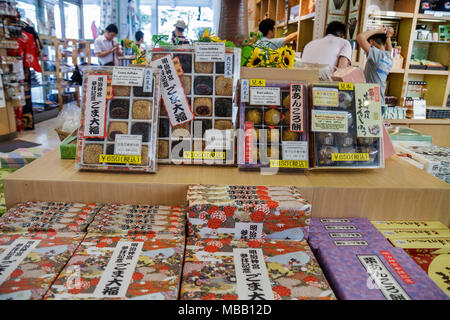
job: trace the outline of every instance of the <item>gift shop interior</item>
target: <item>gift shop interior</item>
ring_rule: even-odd
[[[446,300],[450,297],[450,0],[161,0],[0,0],[0,300]]]

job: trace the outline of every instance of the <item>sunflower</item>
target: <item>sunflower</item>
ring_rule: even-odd
[[[248,67],[258,67],[263,66],[264,62],[263,57],[264,59],[264,54],[260,48],[258,47],[257,47],[253,50],[252,55],[248,63],[247,64]]]
[[[293,68],[294,64],[294,58],[295,56],[291,53],[294,52],[290,49],[285,48],[282,53],[279,65],[279,67],[284,68]]]
[[[129,39],[124,39],[124,44],[126,48],[131,48],[134,43],[135,42]]]

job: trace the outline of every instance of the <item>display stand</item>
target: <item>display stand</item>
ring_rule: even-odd
[[[450,147],[450,119],[426,119],[422,120],[414,119],[406,119],[402,120],[386,120],[395,126],[408,127],[410,128],[432,136],[432,140],[433,144],[444,147]]]
[[[373,170],[315,171],[300,173],[281,172],[275,175],[264,175],[257,171],[240,171],[235,167],[191,166],[181,165],[160,165],[157,174],[110,173],[77,171],[73,160],[59,160],[59,150],[53,151],[7,177],[4,181],[6,203],[8,207],[25,200],[95,202],[138,204],[185,205],[187,188],[191,184],[214,184],[225,185],[229,184],[278,186],[287,185],[298,186],[304,194],[305,198],[311,201],[314,217],[364,217],[376,220],[411,220],[415,219],[430,220],[438,220],[447,225],[450,223],[450,185],[403,161],[395,156],[386,161],[386,168]]]

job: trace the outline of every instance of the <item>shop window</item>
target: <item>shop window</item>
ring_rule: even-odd
[[[64,2],[65,36],[65,37],[69,39],[80,39],[80,13],[79,8],[77,5],[66,2]]]
[[[21,1],[17,1],[17,7],[21,13],[21,19],[25,21],[29,24],[36,28],[38,26],[37,25],[36,5]]]

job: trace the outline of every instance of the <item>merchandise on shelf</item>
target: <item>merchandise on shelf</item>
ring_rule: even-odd
[[[384,167],[382,115],[379,86],[375,84],[351,83],[319,83],[311,85],[311,148],[311,165],[315,168],[379,168]]]
[[[95,217],[93,222],[88,226],[88,233],[93,233],[107,235],[131,235],[137,233],[155,234],[157,235],[166,234],[174,236],[184,236],[185,232],[185,220],[186,214],[185,210],[177,207],[153,206],[111,205],[105,205]]]
[[[439,221],[417,221],[396,220],[392,221],[371,221],[374,226],[379,230],[425,230],[435,230],[448,229],[444,224]]]
[[[414,229],[407,230],[395,229],[393,230],[381,230],[381,232],[384,236],[390,240],[405,239],[420,239],[433,238],[437,239],[444,238],[450,238],[450,229],[435,229],[437,230],[432,229],[426,230],[428,229],[420,229],[412,230]]]
[[[84,72],[82,112],[81,124],[78,135],[78,143],[76,165],[77,169],[94,170],[131,171],[156,172],[156,139],[157,135],[159,108],[157,108],[159,100],[159,78],[152,74],[151,69],[138,67],[131,68],[125,67],[87,67]]]
[[[184,300],[205,300],[209,299],[226,300],[257,300],[261,299],[272,300],[336,300],[335,296],[328,283],[316,259],[305,241],[270,240],[190,239],[187,243],[180,298]],[[259,283],[258,288],[253,284]]]
[[[437,254],[444,253],[450,253],[450,237],[445,238],[436,238],[414,239],[390,239],[391,243],[395,246],[401,248],[410,254],[423,253]]]
[[[354,248],[372,246],[387,248],[388,247],[392,247],[391,243],[383,237],[381,237],[377,234],[363,233],[358,233],[364,237],[354,239],[346,237],[329,239],[324,239],[316,238],[315,235],[310,234],[308,241],[312,251],[317,255],[320,250],[327,250],[330,248],[345,248],[350,247]]]
[[[239,122],[240,128],[238,148],[238,164],[240,169],[251,168],[308,169],[308,158],[307,93],[305,83],[297,81],[271,81],[248,79],[240,79],[240,101]]]
[[[176,300],[178,295],[184,251],[184,238],[164,237],[165,238],[143,235],[120,237],[108,237],[88,234],[51,287],[44,299],[57,300],[107,299],[122,300],[128,299],[151,300]],[[74,273],[79,275],[78,279],[74,278]]]
[[[311,204],[307,201],[296,187],[233,186],[203,185],[193,185],[188,188],[187,198],[189,203],[188,218],[188,228],[189,236],[200,238],[221,238],[254,239],[264,238],[273,239],[306,240],[311,213]]]
[[[369,220],[365,218],[311,218],[310,226],[309,228],[310,232],[348,232],[346,231],[353,232],[357,230],[366,230],[377,231]]]
[[[201,57],[193,47],[167,46],[152,49],[152,65],[162,63],[167,64],[166,70],[170,70],[170,60],[174,63],[175,70],[178,74],[182,89],[177,88],[177,79],[170,79],[175,85],[165,97],[163,86],[161,90],[162,98],[160,104],[160,119],[158,139],[158,162],[163,163],[188,164],[222,164],[231,165],[235,163],[234,129],[236,125],[234,101],[235,97],[235,91],[240,72],[240,50],[235,48],[225,48],[224,61],[214,60],[219,62],[205,62],[195,61]],[[184,105],[187,117],[180,118],[175,111],[182,108],[175,108],[169,97],[176,89],[180,96],[180,104]],[[172,59],[167,59],[164,63],[164,57],[171,57]]]
[[[388,246],[369,246],[365,247],[329,248],[325,250],[319,250],[318,259],[337,297],[342,300],[448,300],[447,296],[428,276],[402,249]]]
[[[0,264],[2,268],[0,275],[0,300],[38,300],[42,299],[52,283],[64,267],[69,259],[84,237],[84,234],[76,233],[70,233],[40,232],[25,235],[15,234],[6,234],[0,233]]]
[[[85,232],[87,227],[92,221],[102,205],[98,204],[67,203],[51,202],[30,202],[21,203],[10,209],[0,218],[0,232],[5,233],[49,232]]]
[[[407,142],[405,141],[422,142],[426,142],[431,143],[432,141],[432,136],[420,132],[410,128],[397,126],[399,127],[392,127],[388,129],[387,130],[389,134],[392,141],[400,141]]]

